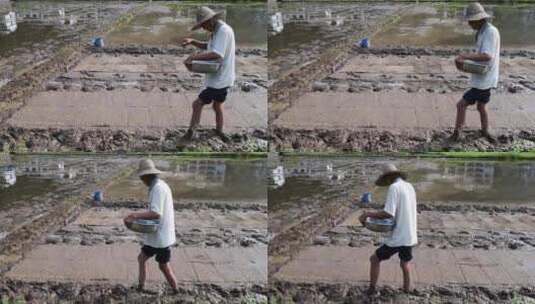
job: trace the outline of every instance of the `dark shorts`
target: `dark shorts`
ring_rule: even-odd
[[[155,255],[156,256],[155,258],[157,262],[161,264],[165,264],[169,262],[170,261],[171,253],[170,247],[162,248],[155,248],[150,246],[144,245],[141,249],[144,255],[148,257],[149,258]]]
[[[383,245],[377,249],[375,253],[376,257],[377,256],[380,261],[387,260],[395,254],[398,253],[400,260],[404,262],[408,262],[412,260],[413,256],[412,255],[412,246],[390,247],[386,245]]]
[[[463,96],[463,98],[469,105],[473,105],[477,102],[485,104],[489,102],[491,94],[490,89],[482,90],[474,88],[472,88],[466,92]]]
[[[213,101],[218,102],[223,102],[226,100],[228,89],[228,87],[219,89],[211,88],[212,87],[208,87],[202,91],[201,92],[198,97],[204,104],[209,104],[213,102]]]

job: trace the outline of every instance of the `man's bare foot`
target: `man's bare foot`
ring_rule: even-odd
[[[218,130],[216,128],[215,133],[223,142],[228,143],[230,142],[230,138],[223,132],[224,131]]]
[[[378,295],[378,292],[375,287],[371,287],[371,285],[366,292],[366,295],[370,297],[373,297]]]
[[[144,290],[144,285],[136,284],[132,286],[131,289],[133,289],[139,292],[143,292]]]
[[[183,139],[188,140],[195,140],[197,136],[195,129],[189,128],[183,137]]]
[[[492,135],[486,130],[481,130],[481,136],[482,136],[488,140],[486,141],[488,141],[493,144],[496,144],[497,142],[496,138]]]
[[[461,137],[460,132],[458,130],[454,130],[453,134],[449,137],[450,140],[456,142],[460,141]]]

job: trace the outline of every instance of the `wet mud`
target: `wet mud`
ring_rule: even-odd
[[[261,152],[266,151],[268,144],[265,131],[255,130],[251,133],[243,131],[230,135],[230,142],[225,142],[218,137],[213,130],[198,130],[198,138],[194,141],[183,139],[187,130],[177,130],[173,129],[161,130],[145,130],[131,131],[107,129],[84,129],[68,128],[64,129],[52,128],[34,128],[4,127],[0,134],[0,146],[4,151],[19,152],[67,152],[71,151],[96,152],[185,152],[191,151],[198,152]]]
[[[482,136],[479,130],[464,130],[462,139],[455,141],[450,139],[454,129],[448,130],[395,131],[381,130],[373,128],[358,130],[334,130],[330,129],[300,130],[276,127],[271,127],[270,134],[270,149],[274,151],[292,151],[296,152],[316,151],[379,152],[421,152],[444,151],[478,151],[482,152],[505,151],[531,151],[535,146],[535,130],[516,130],[504,131],[495,135],[498,142],[492,143]]]
[[[179,293],[175,294],[162,284],[143,291],[138,291],[134,288],[120,284],[100,283],[91,284],[50,282],[45,283],[39,282],[24,282],[0,279],[0,300],[23,300],[27,303],[121,303],[134,303],[138,304],[159,303],[226,303],[230,304],[249,303],[267,303],[267,287],[258,285],[226,287],[210,284],[199,284],[179,286]]]
[[[492,303],[500,303],[529,302],[535,300],[535,291],[533,287],[524,287],[500,289],[484,286],[433,286],[414,290],[408,294],[393,286],[384,286],[377,289],[377,294],[369,297],[366,292],[368,287],[362,285],[335,283],[306,283],[274,282],[269,288],[269,297],[276,303],[398,303]]]

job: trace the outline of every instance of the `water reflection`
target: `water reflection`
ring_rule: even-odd
[[[162,177],[171,187],[175,199],[212,200],[234,201],[247,200],[266,200],[266,180],[268,173],[265,160],[249,161],[221,160],[207,159],[191,160],[158,159],[154,161],[158,168],[163,171]],[[137,175],[133,174],[127,178],[118,181],[107,190],[107,197],[111,199],[125,199],[146,200],[146,192]]]
[[[326,197],[339,197],[348,186],[360,193],[372,192],[375,201],[379,203],[384,202],[387,188],[374,186],[375,179],[380,175],[382,167],[386,162],[391,162],[408,173],[409,179],[417,191],[419,202],[470,202],[491,203],[495,202],[526,203],[532,202],[535,197],[535,188],[531,186],[535,173],[535,163],[525,162],[437,159],[341,158],[307,158],[306,160],[284,159],[280,165],[284,167],[285,183],[281,186],[269,189],[269,203],[277,206],[320,194]],[[332,172],[341,172],[344,178],[342,183],[336,183],[332,177]]]
[[[373,38],[378,45],[399,45],[422,46],[472,46],[474,42],[474,33],[464,20],[466,7],[455,4],[451,5],[444,3],[436,6],[420,6],[412,12],[400,19],[400,21],[388,27]],[[517,48],[535,46],[535,32],[529,29],[535,28],[535,6],[525,5],[520,6],[508,5],[487,5],[486,9],[493,17],[492,23],[500,30],[502,47]]]
[[[16,163],[10,160],[4,162],[11,164],[0,165],[0,186],[6,188],[15,185],[17,180],[16,176],[23,176],[31,180],[39,178],[40,179],[54,179],[58,180],[75,178],[82,170],[70,164],[66,168],[64,160],[58,159],[53,159],[47,158],[43,159],[37,158],[33,158],[25,161],[17,161]],[[90,174],[94,175],[98,173],[96,163],[92,169],[88,171],[87,168],[85,174]]]
[[[204,40],[208,38],[208,34],[201,30],[200,31],[190,32],[191,27],[195,24],[195,18],[198,8],[198,6],[186,5],[175,2],[169,2],[165,5],[155,4],[150,6],[138,14],[127,24],[112,31],[108,36],[109,42],[113,44],[126,44],[165,45],[178,45],[183,38],[191,36],[195,38]],[[264,6],[251,6],[221,5],[221,4],[213,9],[224,13],[222,18],[235,30],[236,43],[240,46],[253,47],[265,46],[267,42],[266,38],[267,32],[266,23],[267,15]]]

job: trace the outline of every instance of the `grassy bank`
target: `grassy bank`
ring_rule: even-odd
[[[27,153],[10,153],[14,156],[66,156],[73,157],[71,156],[85,157],[89,156],[98,157],[106,157],[115,156],[119,157],[138,156],[161,157],[193,158],[215,158],[238,159],[260,159],[268,157],[266,152],[188,152],[179,152],[175,153],[171,152],[149,152],[145,153],[139,152],[128,152],[124,153],[108,152],[34,152],[36,153],[29,152]]]
[[[362,152],[342,153],[332,152],[334,153],[324,152],[281,152],[280,155],[286,157],[307,157],[324,158],[347,157],[390,157],[409,158],[413,157],[430,158],[448,158],[471,159],[505,160],[535,160],[535,151],[518,152],[514,151],[504,152],[485,152],[464,151],[460,152],[437,152],[415,153],[400,152],[398,153],[370,153]]]

